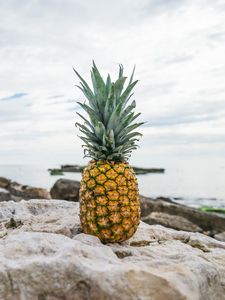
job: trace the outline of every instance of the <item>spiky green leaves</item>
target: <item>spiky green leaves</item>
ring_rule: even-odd
[[[128,106],[128,103],[133,94],[132,91],[138,81],[133,81],[134,68],[127,87],[124,87],[127,77],[123,77],[123,66],[119,65],[119,77],[113,84],[109,74],[105,83],[94,62],[91,72],[91,76],[93,91],[86,82],[74,68],[74,71],[80,80],[79,90],[80,89],[88,101],[88,104],[78,102],[78,103],[88,115],[89,120],[79,113],[76,113],[84,120],[84,124],[76,123],[80,131],[85,136],[80,136],[83,142],[85,156],[90,157],[96,160],[123,161],[129,159],[131,151],[137,149],[137,142],[141,135],[139,132],[133,131],[143,124],[143,122],[137,123],[132,122],[141,114],[139,113],[135,115],[133,111],[136,106],[134,99]]]

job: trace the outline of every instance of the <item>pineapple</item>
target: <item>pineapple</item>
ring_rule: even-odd
[[[132,123],[141,113],[135,114],[133,111],[136,105],[134,99],[130,105],[128,103],[133,94],[132,91],[137,82],[133,80],[134,68],[128,84],[124,89],[124,85],[127,78],[123,76],[123,66],[119,65],[119,75],[116,81],[112,82],[109,74],[105,83],[94,62],[91,72],[91,76],[93,87],[93,91],[75,69],[74,70],[80,81],[79,87],[88,101],[88,104],[77,102],[87,114],[87,118],[78,112],[76,113],[83,119],[84,123],[76,123],[82,135],[80,137],[84,143],[84,155],[92,159],[84,170],[82,176],[80,192],[80,219],[82,228],[85,233],[94,235],[100,238],[103,243],[112,242],[120,242],[129,238],[135,233],[140,221],[140,204],[137,179],[132,168],[128,163],[131,151],[138,148],[136,143],[141,135],[139,132],[133,131],[144,122]]]

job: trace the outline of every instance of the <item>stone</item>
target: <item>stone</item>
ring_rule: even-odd
[[[225,231],[220,233],[219,233],[214,236],[215,238],[221,241],[225,242]]]
[[[9,233],[12,229],[13,227],[23,231],[42,232],[56,233],[65,235],[71,237],[81,231],[79,221],[79,215],[77,210],[77,206],[74,206],[72,202],[66,201],[50,200],[43,199],[39,200],[26,201],[24,200],[16,203],[13,201],[5,202],[1,202],[0,209],[0,223],[4,231],[6,227]],[[17,225],[10,226],[10,222],[12,224],[19,224]]]
[[[10,194],[6,189],[2,188],[0,188],[0,201],[9,201],[11,199],[11,195]]]
[[[172,228],[179,230],[191,231],[196,232],[202,232],[210,236],[216,236],[220,233],[225,231],[225,216],[205,212],[179,204],[174,202],[169,199],[161,197],[154,199],[140,196],[141,206],[141,219],[145,222],[149,224],[159,224],[167,227]]]
[[[9,179],[2,177],[0,177],[0,188],[7,188],[9,185],[11,181]]]
[[[14,182],[6,178],[2,177],[0,177],[0,201],[5,201],[12,200],[17,202],[23,199],[30,199],[34,198],[39,199],[51,199],[50,193],[45,189],[19,184],[21,183]]]
[[[155,199],[142,196],[140,196],[141,208],[141,220],[151,225],[155,224],[159,224],[173,229],[189,231],[198,232],[206,234],[210,236],[215,236],[221,232],[225,231],[225,216],[209,213],[205,212],[179,204],[174,202],[170,199],[165,197],[160,197]],[[66,179],[59,179],[55,183],[50,192],[52,199],[62,199],[72,201],[79,201],[79,194],[80,184],[78,181]]]
[[[30,199],[34,198],[39,199],[49,199],[51,198],[50,194],[46,189],[42,188],[34,187],[26,185],[23,185],[16,182],[11,182],[7,189],[11,194],[17,197],[24,199]]]
[[[78,181],[67,179],[58,179],[53,186],[50,191],[51,197],[54,199],[61,199],[71,201],[75,201],[75,202],[79,201],[79,196],[80,182]]]
[[[74,300],[78,299],[85,300],[122,300],[150,299],[155,300],[199,300],[203,299],[218,300],[225,300],[225,243],[201,234],[184,231],[178,231],[158,225],[149,225],[142,222],[134,236],[125,242],[118,244],[102,244],[97,237],[81,233],[79,222],[79,203],[59,200],[38,200],[0,202],[0,299],[11,300],[54,300],[59,299]]]
[[[203,229],[191,222],[187,219],[181,216],[177,215],[171,215],[166,213],[160,212],[154,212],[154,210],[151,214],[146,217],[142,217],[142,221],[152,225],[155,224],[159,224],[168,227],[180,230],[183,230],[195,232],[203,232]]]

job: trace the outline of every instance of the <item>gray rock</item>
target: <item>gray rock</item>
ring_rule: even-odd
[[[11,181],[9,179],[2,177],[0,177],[0,188],[7,188],[7,185],[8,187]]]
[[[225,231],[225,217],[214,214],[209,213],[200,211],[180,204],[175,203],[168,198],[162,197],[155,199],[140,196],[141,206],[141,219],[145,222],[149,224],[159,224],[167,227],[172,228],[179,230],[198,232],[204,233],[210,236],[213,236],[221,232]],[[52,199],[62,199],[72,201],[79,201],[79,196],[80,182],[74,180],[64,179],[58,179],[50,191]]]
[[[80,182],[78,181],[67,179],[58,179],[53,186],[50,191],[51,197],[54,199],[61,199],[65,200],[74,201],[76,202],[79,201],[79,196]]]
[[[221,241],[225,242],[225,231],[223,232],[222,232],[218,234],[217,233],[214,237],[220,241]]]
[[[2,230],[9,232],[17,228],[17,230],[37,232],[45,232],[61,234],[71,237],[81,231],[79,220],[79,216],[77,208],[72,202],[65,201],[51,200],[41,199],[43,200],[37,200],[27,201],[23,200],[17,203],[13,201],[6,202],[2,202],[0,206],[0,223],[2,226]],[[13,224],[12,226],[9,224]]]
[[[11,195],[10,194],[6,189],[2,188],[0,188],[0,201],[9,201],[11,199]]]
[[[6,178],[2,177],[0,177],[0,201],[5,201],[12,200],[17,202],[23,199],[30,199],[34,198],[39,199],[51,199],[50,193],[45,189],[41,188],[34,187],[26,185],[23,185],[16,182],[12,182],[12,181]]]
[[[143,221],[149,224],[160,224],[164,226],[180,230],[203,232],[208,235],[213,236],[221,232],[225,231],[225,216],[204,212],[179,204],[173,202],[169,199],[164,198],[160,198],[154,199],[142,196],[140,197],[141,203],[141,213]]]
[[[11,194],[22,199],[30,199],[34,198],[39,199],[49,199],[51,198],[50,194],[46,189],[42,188],[34,187],[26,185],[23,185],[16,182],[11,182],[7,189]]]
[[[103,245],[97,237],[80,233],[79,220],[79,203],[57,200],[30,200],[17,203],[11,201],[0,203],[0,299],[15,300],[38,300],[42,299],[51,300],[61,299],[72,300],[106,299],[125,300],[147,299],[156,300],[201,300],[205,299],[216,300],[225,300],[225,244],[214,239],[201,234],[169,229],[159,225],[149,225],[142,222],[134,236],[127,241],[120,244],[111,244]]]
[[[155,212],[153,211],[152,213],[145,217],[142,217],[142,221],[143,221],[151,225],[158,224],[168,227],[176,229],[181,230],[196,232],[203,232],[203,229],[198,226],[187,219],[181,216],[177,215],[171,215],[166,213],[160,212]]]

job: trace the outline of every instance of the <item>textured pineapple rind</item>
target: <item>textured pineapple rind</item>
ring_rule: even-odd
[[[134,172],[131,166],[126,162],[93,161],[92,160],[84,170],[82,176],[80,192],[80,215],[81,225],[85,233],[94,235],[99,237],[101,241],[105,243],[110,242],[121,242],[131,237],[135,232],[140,222],[140,206],[138,186],[137,180]]]

